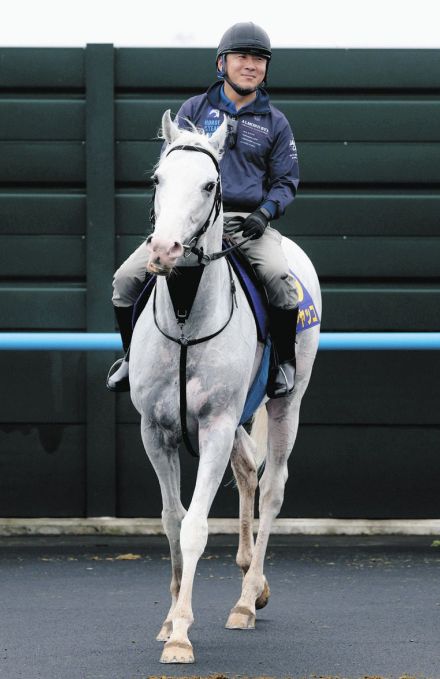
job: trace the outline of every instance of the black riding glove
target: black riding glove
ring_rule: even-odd
[[[259,209],[250,214],[244,221],[242,234],[244,238],[252,236],[251,240],[256,240],[262,236],[270,220],[270,212],[264,208],[259,208]]]

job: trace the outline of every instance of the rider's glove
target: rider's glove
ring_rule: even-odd
[[[262,236],[269,222],[271,217],[270,213],[267,209],[262,207],[249,215],[244,221],[242,234],[244,238],[251,237],[251,240],[256,240]]]

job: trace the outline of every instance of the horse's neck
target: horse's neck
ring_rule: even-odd
[[[231,300],[231,290],[229,270],[226,260],[222,258],[205,266],[189,317],[185,324],[185,332],[193,337],[210,334],[226,321],[230,310]],[[163,323],[165,323],[168,332],[176,332],[176,318],[166,279],[159,277],[157,283],[157,303],[158,315]],[[220,214],[215,224],[211,226],[199,242],[198,247],[202,247],[207,254],[221,250],[223,226],[223,218]],[[184,274],[181,281],[184,285]]]

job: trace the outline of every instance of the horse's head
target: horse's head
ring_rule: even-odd
[[[192,245],[207,232],[208,236],[221,212],[221,193],[218,161],[225,142],[227,127],[226,119],[210,138],[195,129],[190,131],[181,129],[172,121],[169,110],[164,113],[162,120],[163,137],[167,143],[153,177],[155,186],[154,209],[155,232],[147,238],[148,261],[147,268],[152,274],[167,275],[184,254],[188,244]]]

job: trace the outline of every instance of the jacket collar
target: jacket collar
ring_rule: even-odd
[[[264,89],[259,88],[255,99],[238,111],[237,115],[241,115],[242,113],[263,114],[270,112],[269,96]],[[213,84],[208,90],[207,95],[208,101],[211,106],[231,115],[232,111],[224,95],[222,95],[223,80]]]

